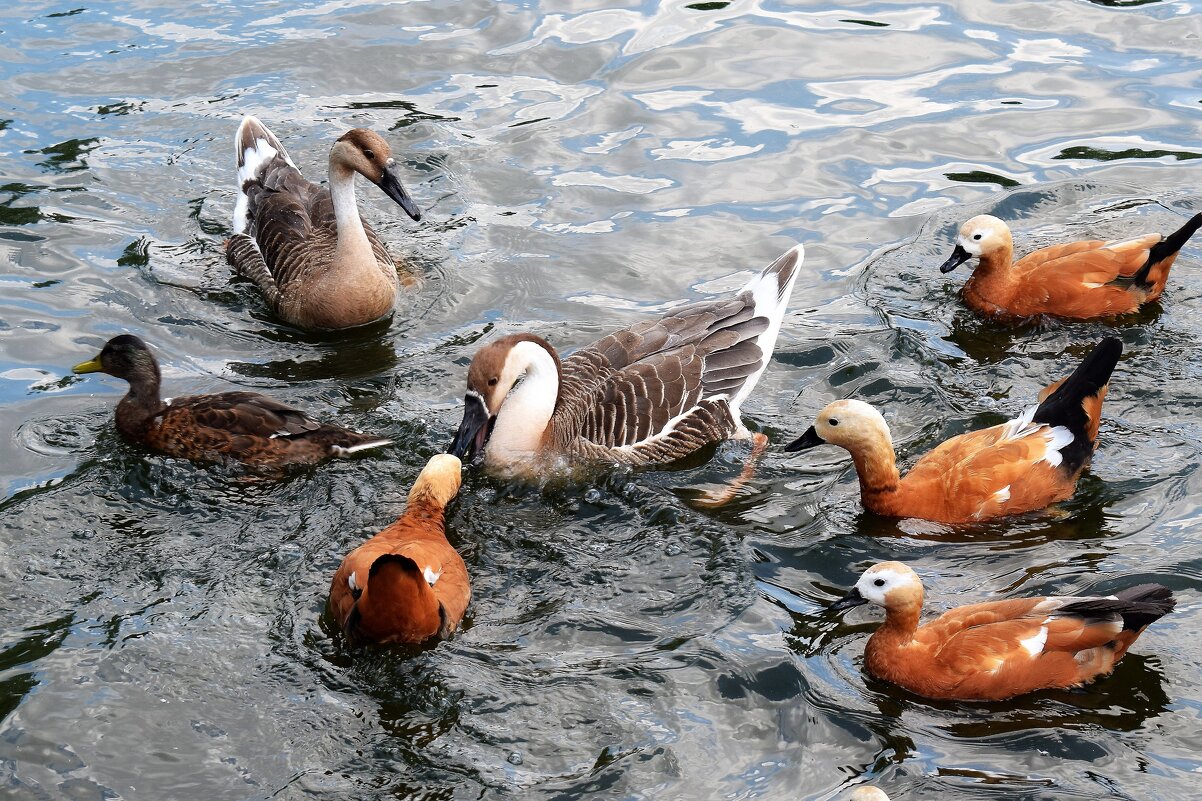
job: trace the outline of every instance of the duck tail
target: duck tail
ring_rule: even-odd
[[[369,570],[367,583],[354,603],[343,625],[343,632],[353,644],[369,642],[421,642],[442,632],[446,626],[446,613],[416,562],[405,554],[387,553],[375,559]]]
[[[1113,650],[1110,660],[1111,664],[1121,659],[1128,649],[1149,625],[1175,609],[1176,601],[1170,589],[1162,585],[1149,583],[1122,590],[1109,597],[1085,598],[1063,607],[1057,613],[1075,615],[1087,620],[1113,620],[1116,615],[1122,618],[1122,628],[1109,645]]]
[[[345,436],[338,437],[342,441],[330,445],[330,456],[343,457],[393,444],[393,440],[384,438],[360,434],[348,430],[336,429],[338,433]]]
[[[1100,341],[1069,376],[1046,390],[1041,396],[1041,401],[1032,418],[1033,422],[1066,429],[1073,438],[1059,449],[1062,469],[1075,476],[1085,465],[1092,455],[1099,429],[1101,409],[1111,375],[1122,352],[1122,342],[1114,337],[1106,337]]]
[[[1178,253],[1186,243],[1202,226],[1202,213],[1198,213],[1175,232],[1164,238],[1150,249],[1147,261],[1132,277],[1133,285],[1141,288],[1148,292],[1148,299],[1152,300],[1159,296],[1167,282],[1169,271]]]

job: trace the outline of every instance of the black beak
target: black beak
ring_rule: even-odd
[[[841,599],[840,599],[831,604],[828,608],[832,611],[839,611],[861,605],[867,603],[867,599],[864,598],[856,586]]]
[[[390,167],[386,167],[377,185],[392,199],[415,221],[420,221],[422,214],[420,209],[401,183],[394,170]]]
[[[785,451],[793,452],[805,450],[824,444],[825,442],[817,433],[815,427],[811,426],[804,432],[802,436],[784,447]]]
[[[463,418],[448,452],[464,461],[468,461],[484,447],[490,433],[493,420],[490,416],[483,400],[473,392],[465,395],[465,406]]]
[[[950,272],[960,265],[967,261],[972,257],[961,245],[957,244],[953,250],[951,255],[940,267],[940,271],[945,274]]]

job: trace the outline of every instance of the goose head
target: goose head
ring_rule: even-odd
[[[553,369],[556,374],[556,392],[558,387],[559,359],[553,348],[543,338],[530,334],[515,334],[503,337],[481,348],[474,356],[468,371],[467,388],[463,418],[448,452],[461,459],[469,460],[484,449],[495,425],[499,414],[514,388],[528,371],[541,368]]]
[[[940,267],[942,273],[950,272],[963,263],[975,257],[986,257],[1000,250],[1012,247],[1012,238],[1010,230],[1004,221],[991,215],[979,215],[970,219],[962,225],[957,237],[956,244],[951,255]]]
[[[916,606],[921,607],[923,596],[923,588],[920,578],[910,567],[900,562],[891,561],[876,564],[866,570],[849,593],[829,607],[833,611],[845,609],[868,603],[883,607],[889,610]]]
[[[887,423],[877,410],[865,402],[853,399],[843,399],[829,404],[818,414],[813,425],[800,437],[785,447],[786,452],[806,450],[824,444],[835,444],[854,453],[873,448],[883,441],[892,450],[892,442]]]
[[[331,168],[338,167],[359,173],[376,185],[393,200],[415,221],[421,220],[421,210],[402,185],[395,170],[395,160],[392,156],[390,147],[384,139],[373,131],[356,128],[346,133],[335,142],[330,153]]]
[[[109,340],[98,355],[91,360],[75,365],[71,370],[77,374],[102,372],[127,381],[131,384],[153,383],[157,385],[160,379],[160,372],[155,358],[144,341],[133,335],[120,335]]]

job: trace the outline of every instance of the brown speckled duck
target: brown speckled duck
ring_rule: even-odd
[[[466,565],[444,534],[444,508],[457,494],[461,481],[461,462],[457,457],[443,454],[434,456],[422,470],[410,492],[406,510],[398,520],[349,553],[333,576],[328,608],[352,644],[377,643],[419,643],[435,637],[446,638],[459,626],[470,600],[470,585]]]
[[[312,464],[329,457],[347,455],[392,443],[387,439],[358,433],[338,426],[316,422],[303,412],[261,394],[243,391],[165,399],[160,398],[160,372],[157,362],[145,343],[134,335],[120,335],[108,341],[98,356],[73,368],[76,374],[102,372],[129,382],[129,390],[116,407],[116,426],[123,438],[175,457],[214,462],[237,461],[253,466],[269,468],[293,464]]]
[[[575,461],[643,466],[668,463],[727,437],[755,439],[757,451],[767,442],[763,435],[753,437],[740,420],[740,407],[768,365],[805,250],[798,244],[766,268],[733,297],[689,303],[658,319],[635,324],[578,350],[562,362],[551,344],[532,334],[508,335],[478,350],[469,368],[463,419],[449,451],[462,458],[483,450],[485,467],[493,472],[529,478]]]
[[[371,130],[353,129],[335,141],[329,156],[329,188],[305,180],[275,136],[254,116],[245,116],[236,135],[239,193],[233,221],[234,234],[226,243],[227,259],[236,271],[256,284],[274,313],[287,323],[306,330],[343,329],[367,324],[392,313],[399,285],[397,266],[374,231],[360,219],[354,191],[354,174],[359,173],[378,186],[416,221],[422,213],[398,180],[388,142]]]

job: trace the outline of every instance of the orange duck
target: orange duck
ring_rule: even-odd
[[[869,673],[925,697],[969,701],[999,700],[1042,689],[1076,687],[1109,673],[1147,626],[1174,609],[1175,601],[1169,588],[1155,584],[1138,585],[1110,596],[1039,597],[981,603],[956,608],[920,627],[923,587],[917,573],[901,562],[882,562],[869,568],[845,597],[829,607],[837,611],[869,602],[886,608],[886,622],[870,637],[865,650],[865,663]]]
[[[899,475],[889,429],[882,415],[865,402],[850,399],[835,401],[819,412],[815,424],[784,450],[796,452],[830,442],[850,451],[859,477],[862,504],[869,511],[886,516],[919,518],[946,523],[964,523],[1036,510],[1071,497],[1078,478],[1094,452],[1107,384],[1123,348],[1116,338],[1104,338],[1069,377],[1050,386],[1041,393],[1040,403],[1018,418],[996,426],[954,437],[923,456],[903,478]]]
[[[1132,312],[1160,297],[1178,252],[1202,225],[1202,212],[1167,237],[1156,233],[1118,242],[1091,240],[1056,245],[1038,250],[1014,262],[1012,234],[1005,222],[988,214],[974,217],[962,225],[952,254],[939,268],[946,274],[975,256],[980,261],[962,290],[966,303],[980,313],[996,316],[1027,317],[1046,314],[1077,319],[1114,316]]]
[[[328,606],[351,643],[419,643],[434,637],[445,638],[455,631],[464,616],[471,594],[466,564],[444,535],[444,509],[460,488],[461,461],[452,455],[434,455],[421,472],[409,494],[408,505],[402,517],[347,555],[333,577]]]

